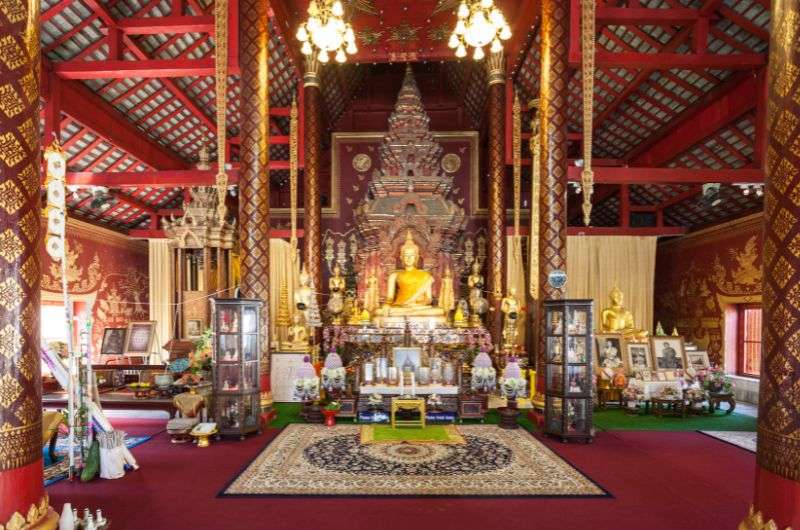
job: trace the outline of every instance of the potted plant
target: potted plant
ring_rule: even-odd
[[[695,412],[701,411],[703,407],[703,404],[706,400],[706,390],[698,386],[692,386],[686,390],[685,395],[689,403],[690,409]]]
[[[632,415],[638,415],[640,402],[645,398],[641,388],[632,381],[622,392],[622,397],[626,404],[627,412]]]
[[[732,390],[732,384],[722,369],[718,367],[715,367],[708,370],[703,380],[703,386],[710,394],[730,394]]]
[[[341,403],[337,401],[331,401],[325,405],[323,411],[322,411],[325,418],[325,425],[328,427],[333,427],[335,424],[335,418],[341,408]]]

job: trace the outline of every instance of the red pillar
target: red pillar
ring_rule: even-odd
[[[321,165],[322,121],[321,113],[322,107],[319,73],[320,64],[314,55],[306,57],[306,67],[304,75],[303,102],[304,108],[304,188],[303,197],[304,219],[303,225],[304,231],[305,267],[318,294],[322,285],[321,229],[320,170]],[[321,301],[317,293],[317,303],[321,308]]]
[[[540,169],[539,272],[540,297],[537,309],[537,324],[539,331],[539,348],[537,354],[537,366],[543,369],[545,330],[543,302],[548,299],[563,299],[567,290],[553,288],[548,281],[551,271],[566,271],[566,240],[567,140],[567,105],[569,74],[568,56],[569,36],[569,3],[562,0],[542,0],[541,45],[541,69],[539,106],[540,128]],[[544,372],[539,368],[537,386],[544,384]]]
[[[269,279],[269,240],[270,234],[269,195],[269,130],[268,51],[268,3],[261,0],[239,0],[239,60],[241,72],[241,107],[240,111],[241,131],[239,183],[239,209],[241,268],[241,292],[244,297],[261,299],[264,303],[261,312],[261,376],[262,404],[269,388],[270,348]]]
[[[501,300],[505,294],[506,242],[506,211],[504,190],[505,161],[505,61],[502,52],[490,54],[486,62],[488,82],[488,166],[489,176],[488,189],[487,288],[487,296],[490,306],[490,312],[487,319],[487,324],[496,343],[500,341],[502,315],[500,311]]]
[[[800,38],[800,0],[773,0],[768,83],[766,171],[764,215],[763,297],[763,342],[758,424],[758,447],[754,507],[756,514],[752,514],[739,528],[759,528],[758,516],[765,521],[774,521],[778,528],[800,528],[800,439],[797,435],[800,431],[800,342],[800,295],[796,286],[800,283],[800,199],[796,191],[800,188],[800,151],[797,140],[800,134],[800,102],[796,97],[800,90],[800,49],[796,46]]]
[[[43,485],[41,387],[39,345],[40,329],[40,260],[39,256],[41,200],[40,195],[40,146],[38,109],[40,94],[39,2],[10,2],[0,12],[0,139],[0,268],[0,525],[7,528],[52,526],[56,515],[50,509]]]

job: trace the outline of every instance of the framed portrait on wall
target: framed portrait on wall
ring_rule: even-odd
[[[596,341],[595,356],[596,363],[597,368],[614,370],[625,367],[622,352],[622,336],[619,334],[598,334],[594,336]]]
[[[153,346],[155,339],[155,321],[144,321],[140,322],[130,322],[127,329],[127,336],[124,353],[127,355],[149,355],[153,350]]]
[[[646,342],[645,343],[625,342],[625,349],[626,352],[625,359],[627,363],[628,371],[631,373],[640,373],[646,370],[652,370],[653,367],[650,344]]]
[[[124,351],[127,328],[105,328],[103,334],[100,353],[103,355],[123,355]]]
[[[202,335],[203,331],[203,320],[199,319],[187,319],[186,324],[186,336],[191,339],[198,338]]]
[[[654,365],[655,369],[663,371],[668,370],[686,369],[686,360],[683,337],[677,336],[660,336],[658,337],[651,337],[651,346]]]

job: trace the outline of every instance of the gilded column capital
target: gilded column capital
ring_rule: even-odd
[[[303,87],[320,87],[319,76],[319,72],[321,65],[316,55],[312,54],[305,57],[305,69],[303,77]]]
[[[487,57],[485,65],[487,71],[488,85],[491,86],[495,84],[502,84],[506,82],[505,69],[505,60],[503,51],[490,53]]]

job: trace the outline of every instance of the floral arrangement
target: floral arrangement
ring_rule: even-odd
[[[701,402],[706,400],[706,390],[698,386],[692,386],[686,390],[686,396],[690,401],[697,402]]]
[[[721,368],[717,367],[714,367],[709,369],[702,379],[703,387],[710,392],[715,393],[730,393],[732,389],[732,383]]]
[[[622,391],[622,395],[625,400],[629,402],[636,402],[644,400],[645,396],[643,390],[635,381],[631,380],[628,386]]]
[[[339,411],[341,408],[341,403],[337,401],[333,400],[335,401],[331,401],[324,406],[324,409],[330,411]]]
[[[527,381],[522,374],[522,371],[515,357],[511,357],[507,363],[500,384],[502,396],[513,399],[525,395],[527,391]]]
[[[473,362],[471,374],[471,387],[473,391],[480,392],[487,392],[495,388],[497,382],[496,371],[492,365],[492,362],[486,351],[480,351],[476,356]]]
[[[373,408],[379,408],[383,406],[383,397],[381,394],[373,393],[368,398],[368,405]]]
[[[437,409],[439,408],[444,404],[440,396],[434,393],[429,396],[427,400],[427,405],[432,409]]]
[[[663,388],[660,393],[660,397],[666,399],[677,399],[679,396],[679,392],[674,386],[668,385]]]
[[[346,370],[343,366],[341,358],[336,351],[331,351],[326,357],[323,368],[321,370],[322,386],[329,391],[334,390],[344,390],[346,383]]]
[[[310,362],[310,358],[306,356],[303,363],[298,369],[295,374],[295,378],[293,381],[294,396],[303,401],[309,401],[317,399],[319,395],[320,384],[316,372]]]

